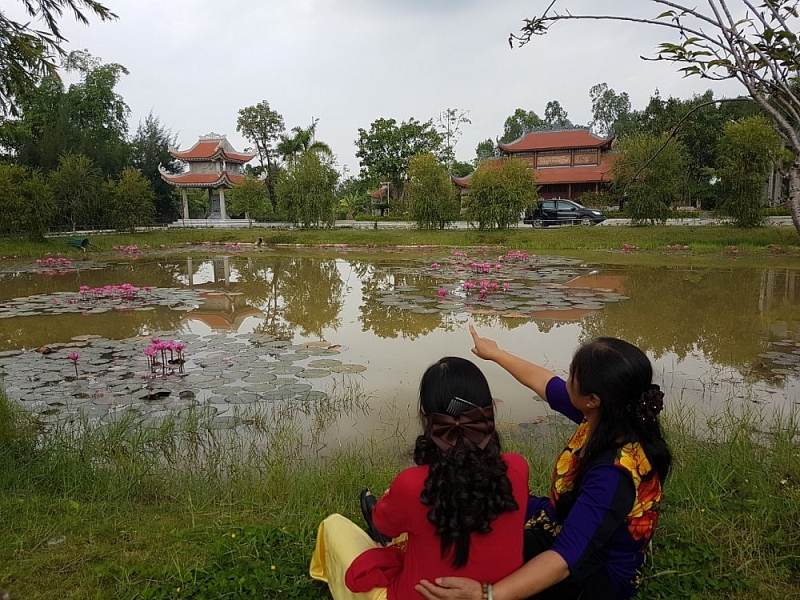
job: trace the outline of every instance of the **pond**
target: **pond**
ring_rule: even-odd
[[[0,381],[11,397],[46,421],[84,418],[107,420],[133,415],[151,421],[198,410],[219,427],[236,427],[252,412],[290,404],[307,408],[343,395],[352,397],[326,430],[326,444],[417,429],[415,407],[419,376],[429,364],[447,354],[471,358],[468,322],[507,349],[564,374],[576,345],[598,335],[614,335],[638,344],[651,357],[668,402],[704,417],[729,408],[736,412],[753,408],[769,415],[785,415],[800,405],[800,278],[795,270],[606,266],[572,258],[483,249],[464,251],[428,249],[410,251],[274,250],[246,254],[234,247],[199,254],[70,261],[49,257],[33,264],[0,268]],[[545,421],[552,413],[494,365],[475,359],[486,373],[498,402],[500,420],[512,428]]]

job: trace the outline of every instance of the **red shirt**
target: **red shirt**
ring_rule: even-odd
[[[434,527],[426,518],[431,507],[420,503],[420,496],[430,468],[426,465],[414,467],[402,471],[391,484],[390,488],[379,500],[373,512],[373,521],[378,530],[393,538],[404,532],[408,534],[407,550],[405,554],[402,571],[388,588],[388,600],[404,600],[423,597],[413,589],[422,578],[431,581],[438,577],[453,576],[468,577],[482,582],[495,583],[523,565],[523,532],[528,493],[529,470],[526,459],[517,453],[506,453],[502,456],[508,467],[507,473],[519,510],[503,513],[491,523],[492,532],[485,534],[471,534],[468,564],[457,570],[451,565],[452,555],[442,558],[440,538],[436,536]]]

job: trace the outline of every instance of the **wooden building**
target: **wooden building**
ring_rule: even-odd
[[[182,190],[183,220],[189,220],[187,188],[197,188],[207,190],[209,202],[209,219],[228,219],[225,202],[225,189],[229,189],[235,184],[241,183],[244,178],[244,165],[255,157],[255,153],[247,153],[237,152],[228,141],[225,135],[212,133],[200,137],[198,142],[188,150],[182,151],[173,148],[169,150],[172,156],[188,164],[188,171],[175,175],[166,172],[160,164],[159,169],[162,179]]]
[[[600,192],[608,186],[613,177],[611,171],[616,155],[611,152],[615,138],[602,138],[594,135],[586,128],[550,129],[552,128],[532,130],[509,144],[498,143],[500,157],[483,161],[477,168],[492,168],[492,164],[510,157],[518,158],[528,163],[539,189],[539,198],[548,199],[558,198],[576,199],[588,192]],[[471,175],[461,178],[453,178],[454,185],[462,189],[468,188]]]

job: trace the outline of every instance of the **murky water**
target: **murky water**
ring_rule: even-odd
[[[347,390],[367,397],[360,410],[344,413],[328,436],[331,443],[387,431],[415,430],[415,397],[420,375],[428,365],[446,354],[471,358],[468,322],[506,348],[563,373],[577,344],[599,334],[621,337],[641,346],[653,360],[668,401],[704,416],[729,406],[738,411],[752,407],[769,414],[786,414],[800,405],[800,275],[792,270],[610,267],[555,257],[450,253],[432,250],[422,257],[402,253],[365,255],[266,252],[252,256],[234,255],[70,265],[62,269],[34,266],[0,271],[0,369],[10,396],[53,420],[79,410],[104,418],[133,408],[155,417],[192,406],[211,406],[219,417],[233,418],[239,409],[292,397],[307,402]],[[481,363],[499,403],[500,420],[510,424],[532,423],[550,412],[493,364]],[[186,361],[181,375],[165,356],[152,377],[144,351],[153,336],[184,341]],[[70,351],[83,353],[76,362],[66,357]],[[46,347],[55,351],[46,355],[35,350]]]

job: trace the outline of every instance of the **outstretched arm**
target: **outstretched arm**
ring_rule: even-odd
[[[545,590],[566,578],[570,574],[567,564],[559,554],[551,550],[547,550],[526,563],[519,569],[493,585],[493,600],[522,600]],[[438,578],[435,583],[423,580],[414,587],[427,600],[481,600],[482,592],[480,583],[470,579],[455,577]]]
[[[469,327],[474,346],[472,350],[473,354],[483,359],[493,361],[508,372],[523,385],[529,388],[546,401],[546,385],[555,374],[547,368],[537,365],[498,347],[497,343],[493,340],[479,336],[471,323]]]

